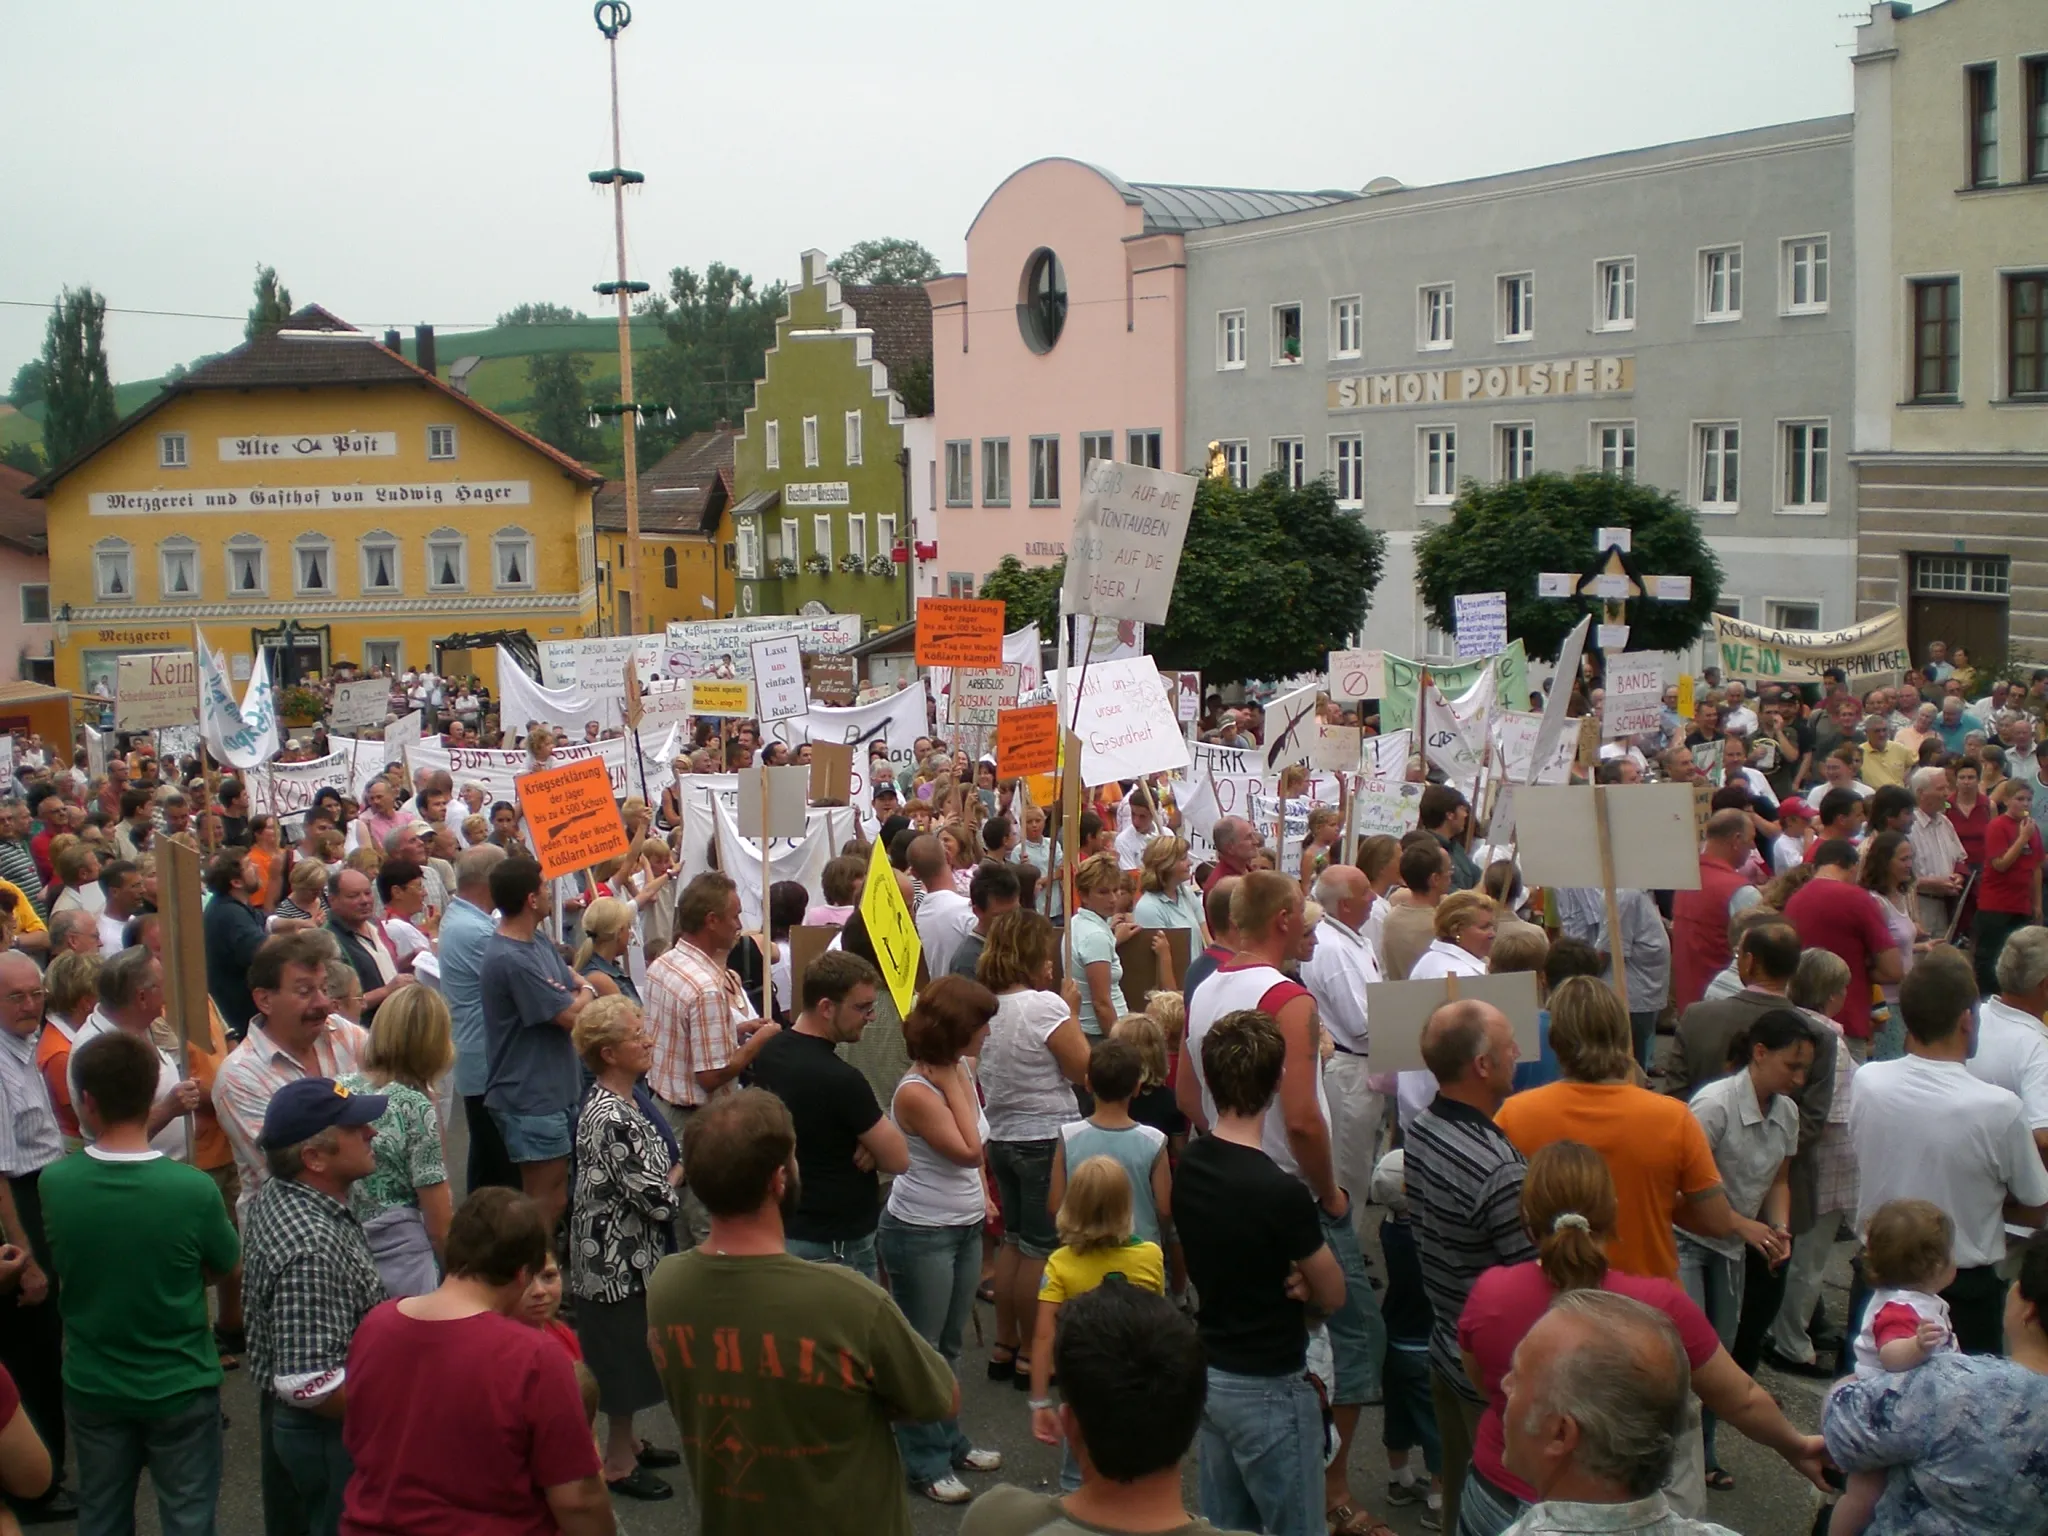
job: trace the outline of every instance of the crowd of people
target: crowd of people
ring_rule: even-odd
[[[1069,829],[973,759],[926,739],[903,764],[874,757],[874,787],[812,893],[775,883],[752,921],[731,871],[683,868],[681,788],[621,805],[629,853],[574,877],[544,878],[515,806],[438,771],[388,771],[357,801],[326,791],[293,826],[252,810],[243,784],[133,750],[95,779],[24,742],[0,817],[0,1448],[0,1492],[22,1525],[77,1518],[89,1536],[131,1531],[144,1469],[166,1533],[217,1528],[226,1370],[256,1385],[265,1533],[614,1530],[619,1501],[662,1502],[685,1481],[705,1532],[909,1531],[912,1498],[962,1506],[968,1536],[1181,1530],[1380,1536],[1386,1506],[1462,1534],[1707,1530],[1730,1429],[1838,1498],[1819,1518],[1836,1533],[2039,1529],[2048,1483],[2034,1448],[2048,1420],[2048,1247],[2024,1234],[2048,1215],[2048,950],[2032,798],[2048,681],[1974,700],[1967,669],[1939,654],[1898,689],[1806,696],[1705,680],[1692,718],[1605,751],[1594,777],[1714,782],[1693,891],[1536,890],[1486,843],[1458,786],[1428,783],[1405,837],[1312,833],[1278,847],[1238,816],[1193,839],[1169,782],[1103,785]],[[202,850],[206,1019],[166,1003],[157,858],[167,837]],[[1057,1494],[1003,1485],[1003,1453],[961,1425],[961,1372],[1016,1389],[1017,1431],[1062,1451]],[[1442,982],[1414,1071],[1375,1071],[1371,987]],[[898,886],[922,952],[913,1003],[899,1011],[861,905],[869,880]],[[804,756],[745,727],[694,738],[677,775]],[[1756,1376],[1761,1367],[1842,1379],[1815,1435],[1796,1428]],[[1531,972],[1541,1011],[1529,1021],[1457,993],[1456,978]],[[1847,1316],[1829,1316],[1821,1278],[1843,1238],[1857,1249]],[[1224,746],[1259,742],[1260,715],[1209,705],[1201,729]],[[1353,1487],[1353,1446],[1375,1431],[1392,1475],[1382,1490]],[[517,739],[543,765],[557,734],[535,721]]]

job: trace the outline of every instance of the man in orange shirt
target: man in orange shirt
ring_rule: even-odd
[[[1779,1259],[1777,1236],[1762,1223],[1738,1216],[1730,1205],[1705,1135],[1685,1102],[1639,1087],[1628,1017],[1606,985],[1588,976],[1564,981],[1550,997],[1551,1043],[1564,1077],[1560,1081],[1509,1097],[1494,1121],[1525,1157],[1554,1142],[1574,1141],[1594,1148],[1607,1163],[1619,1197],[1616,1236],[1606,1249],[1610,1265],[1628,1274],[1677,1281],[1679,1270],[1674,1224],[1706,1237],[1739,1235],[1771,1260]]]

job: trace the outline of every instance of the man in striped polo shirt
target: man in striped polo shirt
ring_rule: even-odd
[[[1440,1006],[1425,1025],[1421,1045],[1424,1062],[1439,1082],[1435,1100],[1414,1119],[1407,1134],[1405,1172],[1425,1288],[1435,1318],[1429,1345],[1432,1397],[1443,1450],[1444,1530],[1457,1530],[1458,1502],[1485,1400],[1463,1370],[1457,1337],[1458,1321],[1471,1287],[1485,1269],[1535,1259],[1536,1251],[1521,1223],[1518,1203],[1527,1164],[1492,1118],[1510,1093],[1519,1053],[1510,1022],[1497,1008],[1469,998]]]

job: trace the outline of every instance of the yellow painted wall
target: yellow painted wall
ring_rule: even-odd
[[[584,562],[592,492],[551,459],[471,410],[421,386],[199,392],[172,401],[59,482],[47,498],[52,608],[72,606],[68,640],[56,649],[58,686],[85,689],[85,653],[185,648],[197,621],[211,644],[235,656],[252,652],[251,629],[273,629],[289,615],[303,627],[330,626],[329,659],[363,660],[366,640],[398,640],[407,667],[431,663],[431,641],[464,631],[519,628],[539,640],[576,638],[595,627],[595,596]],[[91,510],[95,492],[170,497],[211,489],[274,491],[313,486],[360,488],[364,505],[316,510],[268,507],[222,511],[182,505],[141,514]],[[222,457],[220,438],[320,436],[337,433],[395,433],[395,454],[363,457],[237,460]],[[531,589],[499,590],[494,587],[493,534],[514,526],[532,537]],[[466,583],[461,591],[429,590],[427,538],[448,528],[467,538]],[[267,585],[261,599],[229,592],[228,540],[242,534],[265,540]],[[95,596],[94,549],[110,537],[132,546],[133,595],[125,602]],[[331,595],[297,595],[295,539],[315,531],[332,540]],[[175,536],[197,544],[198,592],[187,599],[163,593],[160,548]],[[377,531],[398,542],[399,591],[365,591],[360,540]],[[525,482],[525,503],[495,504],[456,487]],[[378,502],[373,487],[425,485],[441,503]],[[455,458],[428,458],[430,426],[455,427]],[[162,437],[182,432],[187,452],[184,468],[161,465]],[[478,656],[480,674],[495,687],[488,656]]]
[[[733,540],[733,527],[729,512],[724,512],[714,538],[642,533],[640,575],[644,613],[637,628],[640,633],[658,633],[672,622],[692,622],[733,615],[735,603],[735,573],[724,566],[724,547]],[[617,581],[622,585],[626,539],[622,530],[598,533],[598,558],[609,563]],[[599,592],[599,617],[608,633],[620,632],[609,589]],[[674,549],[677,557],[677,585],[672,589],[665,584],[664,550]]]

